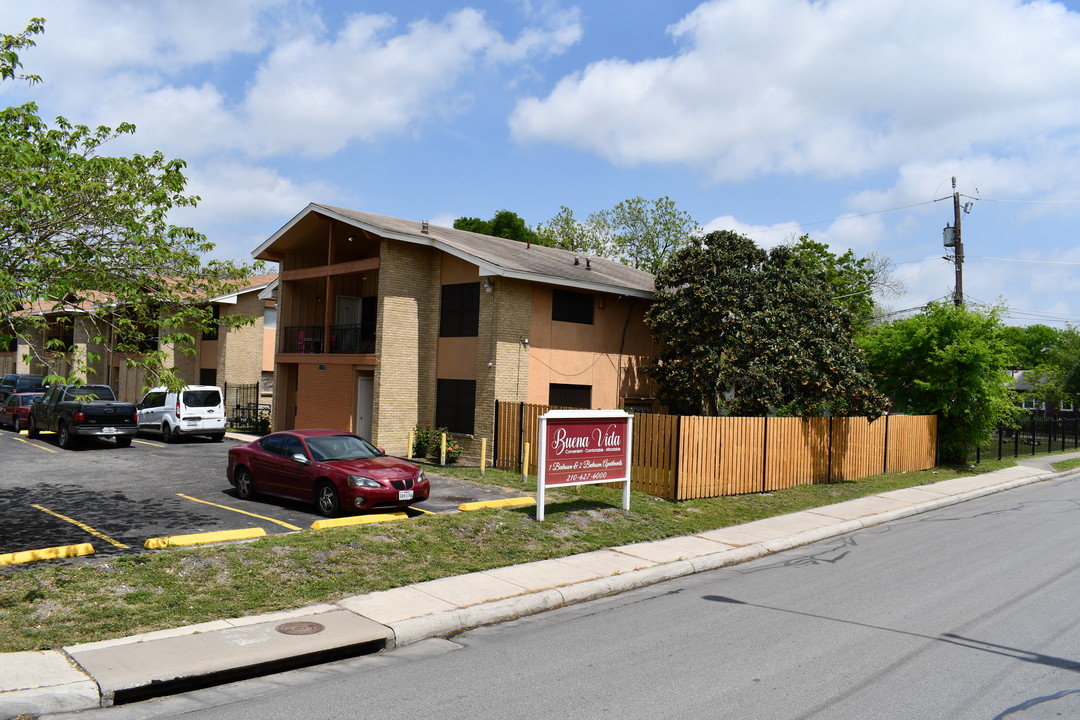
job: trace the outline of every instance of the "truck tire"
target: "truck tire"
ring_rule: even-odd
[[[29,438],[35,438],[39,436],[39,431],[37,427],[36,423],[32,415],[28,419],[28,423],[27,434]]]
[[[168,443],[174,443],[178,439],[168,423],[166,422],[162,424],[161,430],[163,442]]]
[[[115,439],[118,448],[129,448],[132,444],[132,438],[128,436],[119,436]]]
[[[73,449],[75,445],[75,437],[71,432],[67,424],[62,422],[59,425],[57,429],[57,437],[59,446],[64,449]]]

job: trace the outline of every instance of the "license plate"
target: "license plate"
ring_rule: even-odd
[[[412,500],[414,496],[414,490],[400,490],[399,493],[399,500],[404,501],[408,500]]]
[[[114,434],[117,432],[115,427],[103,427],[101,431],[102,434]]]

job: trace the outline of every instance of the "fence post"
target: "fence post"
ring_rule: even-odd
[[[683,416],[675,416],[676,420],[674,437],[675,443],[673,477],[673,496],[671,500],[679,500],[680,482],[680,463],[682,455],[681,434]]]
[[[768,422],[769,418],[766,414],[764,418],[763,435],[763,446],[762,451],[763,455],[762,484],[762,493],[767,492],[767,473],[768,469],[767,465],[768,459]]]
[[[480,474],[483,475],[485,474],[486,459],[487,443],[487,438],[481,438],[480,468]]]
[[[829,415],[828,432],[827,468],[827,475],[826,482],[831,484],[832,480],[831,470],[832,468],[833,448],[833,416]]]
[[[499,438],[501,425],[500,424],[500,413],[501,401],[495,400],[494,424],[493,433],[493,448],[492,452],[493,456],[493,460],[492,464],[497,467],[499,455]]]
[[[997,430],[998,436],[998,449],[997,460],[1000,461],[1004,458],[1002,458],[1003,441],[1002,443],[1003,433],[1003,428],[999,426]]]
[[[888,474],[888,452],[889,430],[889,415],[885,414],[884,446],[883,469],[883,474]]]
[[[521,456],[522,450],[525,443],[524,408],[526,403],[522,402],[519,405],[519,415],[518,419],[519,425],[519,434],[518,455]],[[519,467],[519,471],[524,468]],[[522,473],[527,475],[527,471]]]

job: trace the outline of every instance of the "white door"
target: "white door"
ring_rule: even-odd
[[[372,431],[373,397],[373,376],[357,376],[357,401],[355,426],[355,433],[366,439],[370,440]]]

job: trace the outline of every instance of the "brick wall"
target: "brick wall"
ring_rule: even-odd
[[[435,373],[435,350],[438,333],[439,267],[436,250],[392,241],[383,241],[380,256],[376,349],[379,359],[375,372],[375,393],[373,413],[372,441],[392,454],[402,454],[407,450],[408,434],[419,423],[430,426],[434,420]]]
[[[493,449],[495,400],[524,400],[528,389],[528,351],[520,340],[529,337],[532,312],[532,292],[530,283],[503,278],[491,278],[493,285],[491,293],[481,290],[478,347],[476,362],[477,391],[473,438],[462,439],[463,455],[469,460],[479,459],[481,438],[487,438],[489,461]]]
[[[295,428],[328,428],[352,431],[352,417],[355,401],[355,372],[350,365],[324,365],[325,370],[319,370],[319,364],[305,363],[297,366],[298,380],[295,403],[297,409]]]
[[[251,384],[260,382],[262,376],[264,343],[263,317],[264,301],[258,298],[258,292],[249,292],[240,295],[236,305],[220,305],[220,315],[224,317],[242,315],[256,318],[255,323],[238,328],[221,328],[218,335],[217,379],[219,385],[223,383],[238,384]]]

